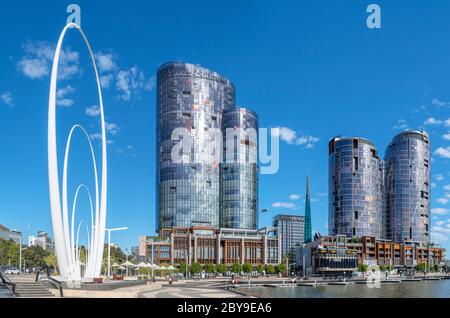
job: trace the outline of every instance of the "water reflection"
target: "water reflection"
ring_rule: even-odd
[[[402,282],[397,284],[382,284],[380,288],[370,288],[366,285],[327,286],[308,287],[307,286],[275,288],[267,287],[245,287],[239,288],[239,291],[254,296],[269,298],[450,298],[450,280],[442,280],[439,281]]]

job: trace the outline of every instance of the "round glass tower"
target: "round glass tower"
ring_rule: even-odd
[[[222,125],[221,119],[223,110],[235,108],[235,88],[229,80],[214,72],[199,66],[185,63],[166,63],[159,68],[157,76],[157,142],[156,155],[157,169],[156,173],[157,205],[157,230],[165,228],[199,226],[219,226],[220,196],[220,171],[219,162],[204,162],[201,157],[210,155],[202,152],[212,140],[209,131],[220,130]],[[192,137],[190,163],[174,163],[171,154],[174,146],[180,142],[172,140],[172,132],[178,128],[184,128]]]
[[[242,108],[237,109],[229,109],[223,112],[222,127],[224,142],[224,162],[221,167],[222,171],[221,178],[221,202],[220,225],[223,228],[250,229],[257,230],[258,191],[258,118],[256,113],[248,109]]]
[[[330,235],[344,235],[348,237],[374,236],[378,238],[382,238],[382,191],[383,173],[381,160],[374,145],[368,140],[361,138],[344,138],[336,137],[329,142],[329,229]]]
[[[429,243],[430,239],[429,231],[430,201],[430,142],[427,132],[409,131],[405,131],[396,136],[387,148],[385,158],[385,202],[384,225],[385,234],[386,238],[395,241],[411,241],[421,243]]]

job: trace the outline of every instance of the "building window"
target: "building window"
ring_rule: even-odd
[[[359,167],[358,157],[354,157],[353,159],[353,163],[354,171],[358,171]]]
[[[355,211],[354,214],[354,219],[357,220],[358,220],[358,211]]]

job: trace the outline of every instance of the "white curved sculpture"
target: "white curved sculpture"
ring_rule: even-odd
[[[72,225],[69,230],[69,225],[67,193],[67,180],[68,158],[73,132],[77,129],[82,130],[89,142],[94,167],[95,185],[95,221],[93,216],[91,196],[88,190],[91,206],[91,231],[86,268],[83,278],[90,279],[100,276],[103,255],[106,219],[107,195],[107,150],[105,122],[100,80],[92,50],[88,41],[80,26],[74,23],[69,23],[64,28],[59,38],[55,53],[51,76],[49,99],[48,126],[48,154],[49,186],[52,222],[55,239],[55,247],[59,270],[62,277],[66,280],[72,282],[81,282],[81,274],[78,249],[78,233],[76,243],[74,239],[74,217],[76,202],[80,188],[87,188],[82,185],[78,188],[72,212]],[[76,28],[81,34],[88,49],[94,70],[97,84],[101,120],[102,152],[101,190],[99,195],[97,167],[92,145],[87,132],[82,126],[78,125],[73,126],[70,132],[66,146],[63,172],[62,197],[61,201],[58,165],[56,135],[56,97],[58,69],[62,46],[67,30]]]

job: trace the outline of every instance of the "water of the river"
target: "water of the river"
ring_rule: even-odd
[[[367,285],[363,285],[353,284],[344,286],[334,285],[311,287],[307,286],[289,287],[241,287],[237,290],[246,294],[260,297],[277,298],[414,298],[450,298],[450,280],[442,280],[438,281],[429,281],[405,282],[394,284],[381,284],[379,288],[371,288]]]

